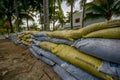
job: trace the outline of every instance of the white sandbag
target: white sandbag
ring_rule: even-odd
[[[48,41],[60,44],[63,44],[72,45],[73,43],[74,42],[69,40],[57,38],[53,38],[46,36],[44,37],[36,37],[32,38],[35,39],[39,41]],[[32,35],[32,37],[33,37],[33,36]]]
[[[105,60],[120,64],[120,40],[118,39],[109,39],[95,38],[90,38],[88,39],[80,39],[76,41],[73,45],[74,46],[80,50],[81,51],[91,55],[102,59]]]
[[[75,66],[64,61],[55,55],[48,51],[45,51],[45,50],[34,45],[31,47],[40,55],[42,55],[46,57],[54,62],[60,66],[72,75],[79,80],[79,79],[86,80],[90,79],[91,80],[99,80],[99,79],[82,70],[80,68],[76,67]],[[88,77],[85,77],[86,76]]]
[[[103,61],[102,65],[100,66],[99,71],[103,72],[112,76],[114,76],[115,80],[120,80],[120,65],[118,64],[111,63],[106,61]]]
[[[46,33],[46,31],[41,31],[43,32],[38,32],[34,34],[31,34],[35,37],[43,37],[47,36]]]
[[[55,63],[47,58],[43,56],[41,56],[35,52],[32,48],[29,48],[29,49],[34,56],[38,59],[42,60],[43,61],[47,64],[53,66],[55,65]]]
[[[37,45],[41,42],[40,41],[33,39],[32,38],[33,44]]]
[[[31,46],[38,54],[44,56],[49,59],[58,64],[59,65],[63,64],[64,63],[66,62],[62,60],[55,55],[50,52],[43,49],[34,45],[32,46]]]
[[[66,71],[64,69],[57,65],[56,64],[53,68],[56,73],[63,79],[61,80],[78,80],[76,78],[72,76]]]
[[[72,45],[73,43],[74,42],[69,40],[57,38],[52,38],[49,40],[47,40],[54,43],[63,44]]]
[[[46,36],[44,37],[35,37],[36,40],[41,41],[46,41],[50,40],[50,37]]]
[[[71,64],[67,63],[64,63],[60,66],[64,69],[77,79],[80,80],[102,80],[98,78],[94,76],[93,76],[90,74],[75,66]]]

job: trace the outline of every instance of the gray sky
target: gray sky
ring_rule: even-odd
[[[63,2],[62,4],[62,8],[64,12],[65,15],[67,13],[65,12],[70,12],[70,5],[69,8],[66,4],[66,2]],[[80,3],[79,5],[80,0],[79,0],[75,3],[74,10],[79,10],[80,12]],[[87,2],[93,1],[91,0],[87,0]]]

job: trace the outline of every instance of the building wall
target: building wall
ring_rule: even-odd
[[[82,26],[81,27],[82,23],[82,10],[81,12],[73,14],[73,27],[76,28],[81,28]],[[98,19],[92,20],[88,20],[84,22],[84,27],[91,24],[104,21],[106,20],[104,18],[100,18]],[[70,23],[65,25],[64,25],[62,29],[69,28],[70,28]]]
[[[82,12],[77,13],[73,14],[73,26],[79,27],[78,26],[80,27],[82,22]]]
[[[98,18],[100,19],[88,20],[84,22],[84,26],[85,26],[95,23],[105,21],[105,19],[103,18]]]

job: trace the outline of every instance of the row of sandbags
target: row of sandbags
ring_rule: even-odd
[[[67,62],[55,55],[49,51],[45,51],[47,50],[41,48],[36,45],[33,45],[29,48],[33,55],[37,57],[38,59],[42,60],[46,63],[52,66],[54,70],[62,79],[63,80],[82,80],[80,79],[85,80],[101,80],[99,78],[95,77],[84,71],[80,68],[75,66],[74,65]]]
[[[39,33],[31,35],[33,39],[33,40],[35,43],[35,45],[39,46],[39,47],[38,51],[40,49],[41,51],[41,48],[45,50],[45,51],[49,51],[53,54],[59,57],[63,60],[68,62],[79,67],[87,72],[91,73],[91,74],[103,79],[108,80],[112,80],[111,77],[111,75],[112,77],[113,75],[116,80],[119,80],[119,76],[118,78],[119,74],[120,76],[119,71],[119,65],[117,64],[115,64],[117,66],[113,66],[114,64],[103,60],[97,58],[89,55],[83,52],[84,51],[80,52],[79,49],[74,48],[76,47],[72,47],[78,44],[76,43],[81,40],[82,41],[85,39],[76,40],[75,42],[73,41],[63,39],[53,38],[50,37],[45,34],[47,32],[39,32]],[[98,39],[91,38],[92,39],[88,38],[91,40],[97,40]],[[85,79],[79,78],[78,80],[87,80]],[[105,40],[110,40],[108,39],[102,39]],[[100,40],[98,38],[99,41],[98,42],[102,40]],[[85,40],[87,40],[86,38]],[[36,49],[35,51],[37,51]],[[110,65],[112,64],[112,66]],[[97,80],[96,78],[95,80]],[[107,49],[106,50],[107,52]]]
[[[120,57],[119,59],[120,53],[120,35],[119,37],[120,31],[120,25],[119,20],[113,20],[115,21],[110,21],[93,24],[81,29],[77,30],[68,30],[49,32],[40,32],[30,35],[30,38],[31,36],[33,43],[34,41],[33,46],[31,44],[30,50],[36,57],[53,66],[54,70],[61,76],[63,80],[102,80],[100,79],[109,80],[120,80]],[[68,64],[69,67],[65,67],[65,68],[58,63],[60,58],[64,63]],[[53,55],[57,57],[58,58],[56,58],[49,56],[48,56],[50,52],[52,56]],[[88,35],[92,35],[91,37],[87,37]],[[74,66],[74,69],[70,67],[71,64],[73,68]],[[71,76],[69,79],[68,76]],[[36,46],[37,48],[37,49],[35,48]],[[59,60],[58,61],[58,62],[55,61]],[[73,73],[72,71],[73,69]],[[60,70],[60,74],[59,72]]]
[[[66,39],[69,40],[75,40],[81,38],[114,38],[112,39],[116,38],[114,39],[120,39],[120,20],[110,20],[112,21],[107,21],[98,23],[92,24],[80,29],[76,30],[64,30],[60,31],[46,32],[47,35],[51,37],[60,38]]]
[[[119,69],[120,60],[119,55],[120,57],[120,39],[119,33],[120,34],[119,20],[115,20],[115,21],[104,22],[93,24],[81,29],[77,30],[68,30],[49,32],[42,32],[32,35],[31,36],[36,45],[45,50],[46,51],[50,51],[52,54],[56,55],[63,60],[68,62],[79,67],[89,73],[103,79],[108,80],[116,79],[119,80],[120,73]],[[92,34],[95,36],[88,37],[84,37],[90,35]],[[99,34],[99,35],[97,34],[98,32]],[[93,34],[94,33],[96,34]]]

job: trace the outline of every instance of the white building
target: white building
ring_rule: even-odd
[[[78,28],[82,27],[82,10],[81,12],[75,13],[73,15],[73,26],[74,28]],[[99,22],[105,21],[105,19],[104,18],[100,18],[98,19],[92,20],[88,20],[84,22],[84,27],[90,24],[96,23]],[[70,28],[70,23],[68,23],[66,24],[61,28],[63,29]]]

